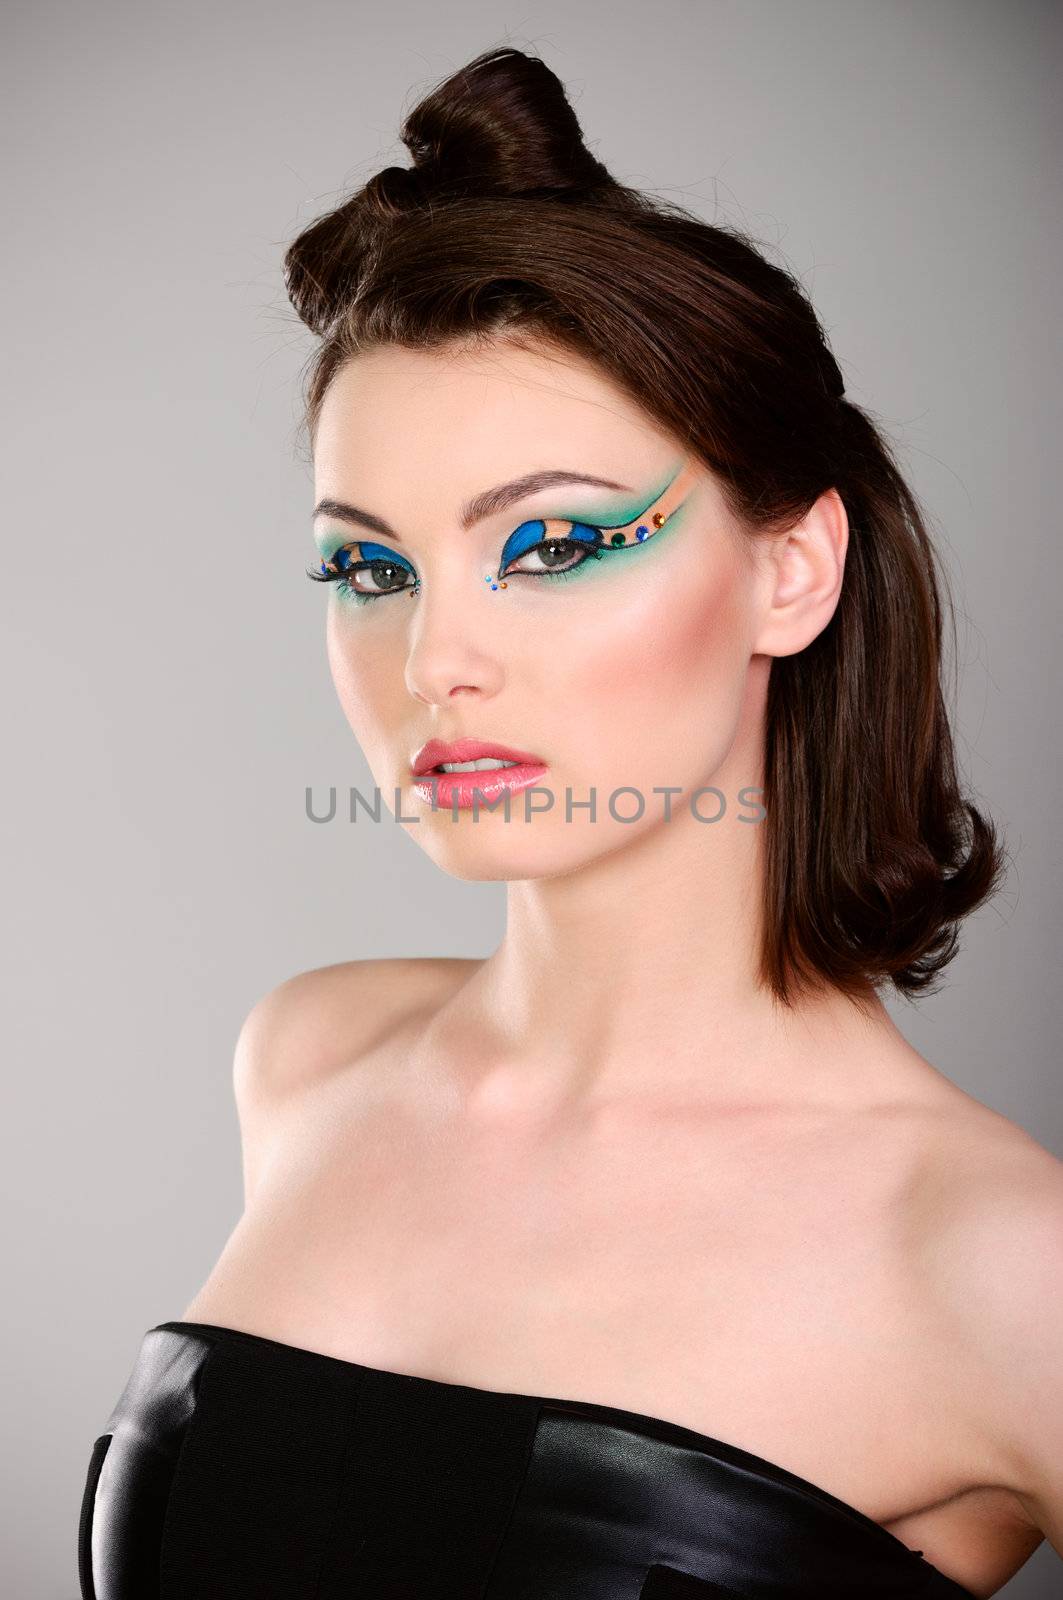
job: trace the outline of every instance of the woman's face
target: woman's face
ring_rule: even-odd
[[[764,579],[711,474],[594,367],[575,356],[499,343],[477,351],[377,349],[353,359],[334,378],[320,412],[314,452],[316,505],[334,502],[314,516],[321,563],[334,563],[344,576],[326,586],[328,657],[340,701],[389,812],[399,791],[403,825],[441,867],[461,878],[518,879],[554,876],[631,842],[688,803],[689,792],[717,782],[740,728],[747,675],[764,601]],[[534,789],[513,791],[506,806],[489,772],[474,777],[495,808],[455,805],[444,779],[415,778],[411,763],[428,740],[478,739],[540,758]],[[502,494],[499,487],[544,474],[551,482]],[[707,795],[698,807],[710,819],[720,803]],[[729,811],[744,803],[726,792]]]

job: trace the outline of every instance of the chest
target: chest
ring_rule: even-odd
[[[766,1138],[764,1126],[737,1116],[724,1128],[658,1121],[491,1138],[408,1116],[393,1104],[350,1106],[339,1096],[305,1108],[277,1144],[255,1196],[205,1291],[213,1320],[219,1301],[284,1339],[387,1368],[422,1372],[489,1388],[599,1401],[674,1421],[766,1456],[884,1517],[955,1491],[963,1481],[967,1403],[955,1378],[955,1360],[912,1274],[905,1196],[909,1166],[897,1144],[805,1122]]]

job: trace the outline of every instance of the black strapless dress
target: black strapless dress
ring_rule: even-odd
[[[589,1402],[488,1390],[360,1365],[245,1332],[204,1323],[169,1321],[146,1332],[127,1385],[92,1449],[78,1533],[82,1600],[711,1600],[974,1600],[970,1593],[866,1515],[775,1463],[662,1419]]]

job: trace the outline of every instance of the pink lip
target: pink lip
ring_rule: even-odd
[[[492,742],[466,738],[446,744],[436,740],[429,740],[418,753],[411,764],[414,775],[413,794],[437,807],[466,808],[478,803],[490,802],[507,793],[514,793],[537,782],[547,770],[547,764],[538,757]],[[433,770],[442,762],[462,762],[491,758],[517,763],[509,767],[461,773],[443,773]]]
[[[456,763],[496,757],[500,760],[534,764],[541,767],[546,766],[539,757],[531,753],[507,747],[499,743],[472,738],[463,738],[449,743],[431,739],[418,751],[411,762],[411,771],[416,776],[422,776],[430,773],[443,762]],[[479,774],[437,775],[463,777],[489,776],[486,772]]]

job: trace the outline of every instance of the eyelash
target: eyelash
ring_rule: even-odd
[[[353,573],[381,567],[391,567],[401,571],[409,570],[400,563],[377,558],[373,561],[350,562],[347,566],[334,573],[324,573],[307,569],[307,576],[314,581],[339,584],[344,597],[352,599],[357,603],[377,600],[394,594],[411,592],[417,585],[407,583],[374,593],[353,588],[347,581]],[[509,575],[558,580],[570,577],[591,559],[600,559],[608,550],[599,543],[604,537],[601,529],[594,528],[597,542],[593,545],[588,540],[553,537],[543,540],[523,551],[515,560],[523,560],[528,556],[549,547],[571,546],[573,551],[583,553],[583,558],[562,569],[537,572],[517,572]]]

